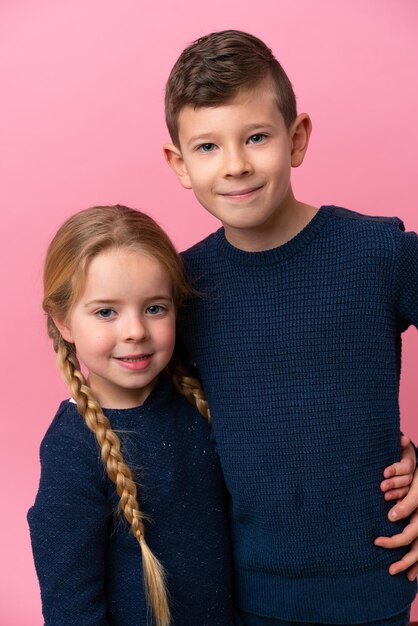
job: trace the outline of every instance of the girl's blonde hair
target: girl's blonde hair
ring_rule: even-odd
[[[131,470],[124,460],[120,442],[82,373],[74,345],[64,340],[53,320],[64,321],[83,292],[88,266],[91,260],[100,253],[111,248],[135,250],[151,256],[160,262],[172,280],[174,303],[177,311],[189,295],[189,289],[184,278],[182,262],[169,238],[153,219],[140,212],[121,205],[93,207],[80,212],[68,219],[57,232],[48,249],[44,270],[44,291],[43,308],[47,315],[47,328],[57,354],[57,360],[80,414],[85,420],[87,426],[95,435],[101,450],[101,457],[109,477],[114,483],[120,500],[118,504],[141,548],[146,595],[151,606],[158,626],[169,626],[170,616],[164,570],[145,542],[144,517],[138,504],[137,489]],[[198,381],[191,377],[174,355],[167,368],[177,389],[191,401],[206,418],[211,419],[206,399]]]

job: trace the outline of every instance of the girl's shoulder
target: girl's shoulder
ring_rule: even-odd
[[[76,403],[71,398],[62,401],[49,427],[46,432],[42,442],[41,447],[45,446],[51,439],[72,440],[77,444],[87,445],[88,447],[95,446],[94,436],[88,428],[83,417],[78,412]]]

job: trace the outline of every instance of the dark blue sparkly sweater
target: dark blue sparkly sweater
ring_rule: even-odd
[[[399,414],[400,334],[411,324],[418,325],[418,236],[404,231],[398,218],[370,218],[340,208],[324,206],[297,236],[279,248],[260,252],[244,252],[228,244],[222,228],[183,254],[188,274],[199,294],[183,319],[183,336],[201,375],[213,417],[213,426],[224,476],[232,499],[231,514],[237,607],[249,612],[288,620],[351,624],[385,618],[398,613],[412,602],[417,587],[402,574],[390,577],[388,566],[403,555],[403,550],[388,551],[373,545],[375,537],[400,532],[404,524],[387,522],[388,509],[379,487],[384,467],[399,459]]]
[[[106,476],[94,435],[89,431],[72,402],[64,401],[41,444],[42,471],[38,495],[28,514],[35,562],[40,583],[45,626],[149,626],[153,624],[147,609],[144,595],[140,548],[123,516],[115,513],[118,501],[114,486]],[[125,459],[137,474],[141,507],[150,519],[146,534],[147,543],[166,568],[174,626],[226,626],[232,622],[230,555],[223,484],[220,468],[211,444],[209,427],[202,416],[164,380],[139,408],[105,411],[121,438]]]

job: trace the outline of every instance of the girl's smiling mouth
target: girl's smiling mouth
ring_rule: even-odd
[[[133,370],[140,370],[146,368],[149,364],[152,358],[152,354],[139,354],[137,355],[130,355],[118,357],[112,357],[123,367]]]

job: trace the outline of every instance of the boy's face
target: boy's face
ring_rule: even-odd
[[[291,205],[295,202],[290,185],[291,166],[301,165],[306,148],[310,129],[305,126],[310,121],[306,115],[299,116],[288,130],[278,107],[270,81],[266,79],[254,89],[241,92],[229,102],[219,106],[196,108],[187,105],[180,111],[178,121],[180,146],[165,145],[165,156],[185,188],[192,189],[200,203],[224,225],[226,237],[233,244],[238,245],[243,238],[257,237],[274,229],[283,214],[291,210]],[[301,139],[301,126],[303,131],[307,137]]]

